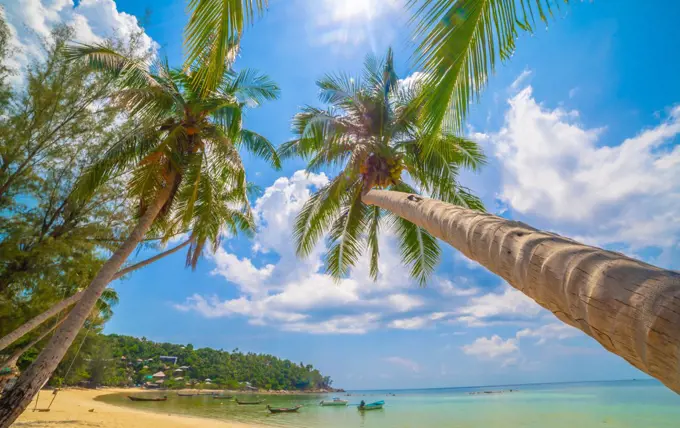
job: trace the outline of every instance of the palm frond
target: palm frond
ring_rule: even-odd
[[[273,168],[277,170],[281,169],[281,162],[277,150],[270,141],[263,136],[252,131],[246,130],[241,130],[240,137],[237,141],[237,146],[241,145],[252,154],[270,163]]]
[[[485,86],[489,75],[493,73],[497,60],[506,60],[513,54],[519,29],[531,31],[535,25],[534,14],[535,9],[543,23],[548,23],[547,11],[551,16],[554,9],[559,7],[559,1],[568,2],[567,0],[410,0],[409,4],[414,9],[415,36],[422,39],[415,57],[426,75],[425,83],[426,89],[422,97],[424,126],[430,133],[443,127],[462,135],[469,105]]]
[[[402,261],[411,267],[410,275],[419,282],[420,286],[424,286],[434,270],[440,259],[441,250],[435,238],[425,230],[398,216],[395,220],[396,228],[396,232],[399,237],[401,256]]]
[[[348,109],[361,104],[361,100],[358,96],[363,86],[361,80],[345,73],[337,73],[333,74],[327,74],[321,79],[315,82],[320,89],[319,98],[324,103],[338,106],[343,108]]]
[[[158,86],[158,83],[149,72],[149,65],[143,62],[126,56],[103,44],[79,44],[69,46],[65,48],[65,57],[69,60],[73,60],[85,59],[93,70],[106,74],[119,80],[121,87],[130,88],[142,88],[146,86]]]
[[[296,218],[293,233],[294,240],[296,244],[296,254],[301,257],[305,257],[312,253],[315,246],[321,238],[328,230],[339,214],[342,194],[348,186],[343,175],[335,178],[332,182],[320,189],[304,204],[302,209]]]
[[[113,144],[104,154],[101,158],[87,168],[75,183],[71,198],[82,201],[87,200],[96,192],[98,188],[109,180],[114,174],[126,171],[146,156],[155,148],[158,143],[157,137],[152,133],[148,133],[137,129],[136,131]]]
[[[189,21],[185,30],[185,46],[187,53],[185,63],[185,70],[200,61],[202,68],[200,72],[201,92],[206,94],[216,89],[225,70],[228,66],[226,59],[233,47],[235,41],[241,34],[245,26],[254,20],[255,15],[262,13],[268,4],[268,0],[190,0],[188,6],[190,13]]]
[[[418,281],[421,286],[424,286],[434,270],[440,259],[441,250],[437,241],[430,233],[407,220],[390,213],[389,214],[390,218],[396,230],[396,234],[398,235],[402,261],[411,267],[411,276]],[[417,193],[414,189],[403,182],[398,185],[394,186],[391,190],[409,193]]]
[[[270,77],[253,69],[245,69],[238,72],[229,71],[225,77],[223,86],[221,89],[224,93],[232,95],[242,103],[250,107],[255,107],[260,105],[267,101],[276,100],[280,95],[280,88]]]
[[[279,156],[282,158],[288,158],[294,156],[300,156],[304,158],[314,155],[316,152],[327,150],[333,151],[335,143],[344,139],[347,128],[333,109],[323,110],[313,107],[305,106],[300,113],[296,114],[293,120],[293,132],[299,138],[282,144],[279,149]]]
[[[130,88],[122,89],[113,96],[114,100],[125,108],[130,116],[136,116],[143,121],[154,124],[162,120],[167,116],[172,113],[172,108],[180,97],[176,97],[169,93],[159,86],[147,86],[139,88]],[[182,105],[177,106],[181,109]]]
[[[326,259],[326,272],[336,279],[340,279],[348,273],[350,268],[356,264],[363,250],[362,235],[366,226],[366,221],[370,208],[361,201],[361,184],[355,184],[343,197],[343,209],[340,215],[334,221],[330,231],[330,246]]]
[[[379,271],[379,244],[378,239],[382,214],[381,208],[372,205],[369,209],[369,217],[367,227],[368,231],[367,236],[367,244],[370,258],[369,263],[369,268],[370,276],[374,281],[378,279]]]

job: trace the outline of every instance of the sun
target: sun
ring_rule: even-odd
[[[401,5],[401,0],[323,0],[325,7],[329,14],[329,18],[337,23],[347,23],[363,21],[366,22],[372,21],[381,16],[397,9]]]

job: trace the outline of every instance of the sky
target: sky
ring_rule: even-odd
[[[444,248],[440,265],[425,288],[417,287],[401,264],[393,235],[382,235],[379,281],[371,281],[364,261],[338,284],[323,273],[321,245],[305,260],[296,259],[290,234],[295,216],[311,193],[332,178],[331,172],[306,173],[302,160],[287,161],[281,171],[273,171],[262,162],[244,154],[249,179],[263,188],[262,194],[252,201],[260,229],[252,239],[236,237],[224,240],[215,255],[206,253],[195,272],[184,268],[184,253],[176,254],[114,283],[121,300],[105,331],[194,346],[267,353],[312,364],[333,378],[336,386],[350,389],[413,388],[641,378],[647,377],[579,331],[560,323],[554,316],[486,270],[449,247]],[[520,36],[512,60],[497,67],[479,101],[472,106],[467,133],[484,147],[490,163],[478,174],[464,173],[460,181],[480,195],[489,211],[592,244],[618,251],[666,268],[679,269],[680,205],[680,108],[679,5],[670,0],[651,2],[621,0],[578,2],[560,12],[549,28]],[[282,88],[281,98],[247,114],[246,125],[279,145],[291,138],[290,119],[305,104],[320,106],[314,81],[331,71],[359,72],[366,54],[384,55],[389,45],[395,49],[398,76],[406,78],[419,70],[412,62],[413,45],[404,0],[270,0],[270,10],[245,33],[236,68],[256,68],[272,77]],[[155,50],[178,66],[182,59],[182,29],[186,20],[184,0],[0,0],[13,32],[13,43],[23,51],[12,59],[18,69],[40,53],[36,39],[60,22],[75,25],[78,40],[92,42],[113,35],[124,37],[141,29],[146,33],[141,48]],[[150,252],[138,252],[133,260],[149,257]]]

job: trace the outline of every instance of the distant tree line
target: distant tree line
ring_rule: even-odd
[[[149,377],[161,371],[166,375],[161,386],[168,388],[214,387],[238,390],[250,386],[260,389],[287,390],[308,390],[329,389],[332,384],[331,377],[323,375],[311,365],[284,360],[268,354],[242,353],[237,349],[230,352],[208,348],[194,349],[192,344],[182,345],[167,343],[160,343],[128,336],[96,334],[86,340],[88,344],[79,354],[75,362],[76,368],[71,370],[69,376],[63,379],[65,367],[62,363],[52,379],[53,383],[64,385],[119,386],[142,385],[149,381],[154,382]],[[177,357],[176,362],[160,359],[161,356]],[[174,372],[180,367],[185,367],[181,372]]]

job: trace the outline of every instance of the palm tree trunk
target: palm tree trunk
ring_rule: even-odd
[[[32,331],[46,321],[80,300],[84,292],[81,291],[61,301],[35,317],[0,339],[0,352],[8,346],[25,335]],[[114,275],[112,281],[117,279],[127,274],[150,264],[164,257],[174,253],[192,243],[192,238],[179,245],[121,270]]]
[[[166,181],[166,185],[159,193],[155,201],[150,204],[127,239],[102,267],[90,284],[83,292],[81,299],[76,305],[31,366],[21,375],[12,389],[0,398],[0,428],[8,428],[24,410],[39,390],[52,374],[72,343],[103,291],[138,244],[142,240],[165,203],[168,199],[174,186],[175,177],[173,173]]]
[[[504,279],[512,286],[525,294],[550,311],[560,320],[581,330],[599,342],[607,350],[620,356],[637,368],[659,380],[676,393],[680,393],[680,273],[659,268],[617,253],[585,245],[561,236],[537,230],[528,225],[411,194],[380,190],[372,190],[362,197],[364,202],[389,211],[423,228]]]

